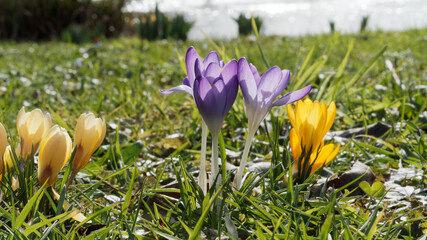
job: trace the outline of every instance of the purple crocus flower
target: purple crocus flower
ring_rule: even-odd
[[[239,60],[238,73],[238,77],[239,83],[243,96],[248,119],[248,133],[245,146],[242,157],[241,163],[234,180],[234,186],[238,189],[240,186],[249,151],[253,137],[261,122],[273,106],[279,106],[291,103],[301,99],[309,93],[312,87],[308,86],[296,91],[287,93],[276,101],[273,102],[284,90],[289,82],[290,74],[289,70],[282,70],[276,66],[269,69],[260,77],[256,67],[248,63],[244,57]]]
[[[236,60],[232,60],[229,62],[222,68],[215,62],[210,63],[206,68],[204,74],[202,72],[200,60],[196,58],[195,67],[195,71],[196,77],[193,89],[193,94],[196,104],[203,119],[212,133],[212,135],[219,133],[223,121],[226,115],[231,108],[236,98],[238,90],[237,69],[238,64]]]
[[[215,52],[210,52],[203,61],[194,48],[190,47],[187,51],[185,60],[186,66],[187,76],[183,81],[181,85],[168,90],[159,90],[163,94],[168,95],[174,92],[185,92],[192,95],[197,105],[202,116],[202,133],[201,156],[199,179],[199,185],[204,193],[207,193],[206,155],[207,135],[207,131],[208,125],[212,134],[216,133],[216,142],[214,135],[212,140],[213,154],[212,174],[216,177],[218,165],[218,144],[217,142],[219,131],[226,114],[234,101],[229,99],[235,99],[238,90],[237,71],[237,61],[235,60],[225,66],[223,61],[220,61],[218,54]],[[224,99],[228,99],[221,112],[219,108],[215,108],[216,112],[210,112],[208,108],[212,104],[219,107]],[[235,89],[234,98],[231,93],[230,89]],[[213,87],[212,93],[206,86]],[[213,92],[218,93],[213,95]],[[225,88],[229,90],[224,91]]]
[[[261,122],[273,106],[279,106],[291,103],[303,98],[309,93],[312,87],[308,86],[296,91],[287,93],[276,101],[272,102],[284,91],[289,81],[290,75],[290,70],[282,70],[276,66],[269,69],[260,77],[259,73],[254,65],[248,63],[245,58],[241,58],[239,61],[238,75],[239,83],[243,95],[249,123],[248,124],[250,130],[256,130],[259,126]]]
[[[185,77],[181,85],[175,87],[168,90],[159,90],[163,94],[168,95],[174,92],[185,92],[193,96],[193,89],[196,76],[195,70],[196,60],[200,60],[197,64],[200,71],[204,75],[208,66],[213,63],[219,67],[224,67],[224,62],[220,60],[218,54],[215,52],[210,52],[203,61],[196,51],[192,46],[187,50],[185,62],[186,64],[187,77]]]
[[[215,62],[209,63],[203,73],[202,65],[199,59],[196,59],[195,64],[195,76],[196,76],[193,87],[193,96],[200,113],[211,133],[212,139],[212,159],[211,164],[212,172],[210,180],[210,186],[217,188],[221,182],[221,178],[217,181],[215,186],[213,186],[213,181],[217,176],[219,172],[218,153],[218,138],[221,127],[226,115],[231,108],[236,98],[238,91],[238,87],[237,70],[238,64],[236,60],[232,60],[229,62],[222,68]]]

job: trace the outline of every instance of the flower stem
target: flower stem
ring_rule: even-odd
[[[206,155],[207,135],[207,127],[206,123],[202,120],[202,135],[201,154],[201,160],[200,164],[199,177],[198,181],[199,185],[202,190],[204,195],[206,195],[207,191],[207,184],[206,165]]]
[[[244,149],[240,165],[234,179],[233,184],[234,188],[239,189],[240,189],[244,170],[246,165],[248,156],[252,141],[254,137],[256,131],[253,131],[249,130],[248,135],[246,140]]]
[[[79,171],[76,171],[73,169],[70,176],[69,176],[68,180],[66,184],[66,188],[67,190],[69,186],[72,182],[78,172]]]
[[[217,133],[213,133],[212,131],[212,150],[211,173],[210,184],[211,182],[211,187],[214,187],[216,190],[221,183],[221,178],[218,177],[216,184],[213,186],[213,183],[218,174],[219,170],[218,155],[218,140],[219,132]]]

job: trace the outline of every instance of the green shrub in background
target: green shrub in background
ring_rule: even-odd
[[[330,31],[330,33],[333,33],[331,34],[335,33],[335,22],[333,21],[329,21]]]
[[[239,33],[241,35],[248,35],[253,32],[252,31],[253,27],[252,29],[251,17],[247,17],[243,14],[241,13],[237,19],[233,19],[238,23]],[[262,20],[257,16],[253,18],[255,19],[255,21],[258,31],[260,31],[262,24]]]
[[[368,24],[369,16],[363,16],[362,21],[361,19],[360,29],[360,33],[366,32],[365,31],[366,29]]]
[[[150,40],[161,39],[173,38],[175,39],[186,40],[188,31],[192,28],[193,22],[189,22],[185,19],[183,15],[178,15],[169,18],[163,13],[159,10],[157,4],[154,12],[150,12],[142,15],[140,21],[137,25],[137,30],[139,37]]]
[[[96,37],[103,36],[110,37],[118,35],[123,27],[124,22],[122,9],[128,0],[101,0],[97,1],[87,0],[0,0],[0,39],[25,40],[43,40],[55,38],[60,38],[79,43],[92,40]]]
[[[62,31],[61,38],[64,42],[81,44],[83,43],[92,41],[92,42],[96,43],[101,35],[105,36],[102,31],[102,26],[98,25],[92,30],[91,30],[84,25],[75,24],[71,24],[66,28]]]

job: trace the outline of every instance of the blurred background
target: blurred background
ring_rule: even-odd
[[[0,0],[0,39],[29,40],[61,39],[65,41],[79,43],[97,40],[102,37],[112,37],[122,35],[137,35],[148,40],[173,38],[185,40],[200,40],[205,39],[206,35],[214,39],[228,40],[235,38],[240,34],[246,35],[251,33],[250,17],[254,16],[262,35],[300,36],[310,34],[327,33],[337,31],[348,33],[354,33],[367,30],[399,31],[414,28],[423,28],[427,26],[427,0],[422,0]]]
[[[371,30],[395,30],[399,31],[412,28],[422,28],[427,26],[427,1],[423,0],[200,0],[157,0],[132,0],[126,7],[127,11],[148,11],[158,4],[160,11],[169,12],[179,11],[195,23],[189,34],[189,39],[203,39],[200,29],[210,36],[225,39],[238,37],[238,26],[233,20],[243,13],[245,17],[258,16],[263,22],[261,34],[268,35],[277,35],[298,36],[308,34],[326,33],[330,31],[332,23],[337,31],[354,33],[359,31],[364,18],[370,23],[366,27]]]

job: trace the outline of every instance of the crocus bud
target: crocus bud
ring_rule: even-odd
[[[7,142],[7,138],[6,131],[3,125],[0,122],[0,181],[2,178],[3,172],[5,172],[7,168],[6,164],[3,159],[3,156],[6,149]]]
[[[47,181],[46,187],[52,186],[55,182],[57,178],[58,173],[65,165],[70,157],[72,148],[72,143],[70,137],[65,129],[55,125],[50,130],[47,135],[42,142],[40,147],[38,169],[38,174],[39,184],[42,185]]]
[[[106,131],[106,126],[105,121],[100,118],[95,118],[95,115],[90,112],[81,114],[77,122],[74,138],[74,147],[76,150],[72,164],[72,170],[75,174],[86,166],[91,156],[95,151],[101,144],[105,137]]]
[[[36,152],[41,142],[47,134],[51,126],[51,118],[49,114],[44,114],[40,109],[36,109],[26,114],[24,107],[22,107],[18,114],[17,119],[17,128],[21,141],[21,156],[26,160],[31,155],[32,151]]]
[[[7,166],[9,168],[13,166],[12,156],[13,158],[12,150],[10,145],[8,145],[5,150],[3,156],[4,166]]]
[[[2,178],[2,174],[4,173],[9,169],[13,167],[13,159],[12,161],[13,155],[12,150],[10,145],[8,145],[4,153],[3,160],[3,165],[4,169],[3,173],[0,170],[0,181]],[[19,188],[19,182],[16,178],[12,177],[12,183],[11,187],[13,191],[14,191]],[[19,144],[18,147],[16,148],[19,148]]]

